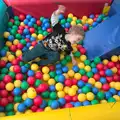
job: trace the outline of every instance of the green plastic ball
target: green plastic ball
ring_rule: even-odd
[[[10,116],[15,115],[15,112],[11,111],[9,112],[8,113],[7,111],[6,116]]]
[[[24,66],[24,63],[23,62],[19,62],[19,64],[20,66]]]
[[[80,19],[77,19],[76,22],[77,24],[81,24],[82,23]]]
[[[14,16],[14,20],[19,20],[19,17],[18,16]]]
[[[9,32],[13,35],[16,35],[17,32],[16,29],[13,29]]]
[[[25,64],[25,67],[30,68],[30,64]]]
[[[105,96],[105,94],[101,91],[97,93],[97,97],[99,100],[103,100]]]
[[[83,40],[82,40],[77,43],[78,44],[83,45]]]
[[[41,84],[42,84],[42,81],[38,79],[37,78],[34,84],[36,88],[37,87]]]
[[[91,101],[91,104],[94,105],[99,104],[99,101],[95,99]]]
[[[44,31],[40,30],[39,29],[38,34],[43,34],[43,32]]]
[[[11,71],[8,73],[12,78],[15,78],[15,73]]]
[[[37,25],[37,24],[35,24],[33,25],[36,30],[38,26]]]
[[[48,34],[47,30],[46,32],[45,30],[43,33],[44,36],[47,36]]]
[[[55,77],[55,81],[58,82],[58,77],[60,76],[56,75]]]
[[[62,25],[66,23],[66,20],[64,19],[63,18],[60,22]]]
[[[8,112],[12,111],[14,109],[14,105],[11,103],[10,103],[5,107],[5,111]]]
[[[115,98],[111,97],[108,99],[108,102],[116,102]]]
[[[61,64],[64,66],[68,63],[66,59],[62,59],[64,60],[61,60]]]
[[[79,58],[81,54],[79,53],[81,52],[77,51],[73,54],[75,58],[76,57]]]
[[[90,92],[90,88],[88,86],[84,86],[82,89],[82,92],[86,94],[86,93]]]
[[[14,96],[14,102],[15,102],[17,103],[22,102],[22,97],[20,96]]]
[[[21,89],[26,90],[28,89],[29,85],[26,81],[23,81],[21,84]]]
[[[8,69],[6,68],[2,68],[1,71],[2,74],[7,74],[8,73]]]
[[[6,74],[0,74],[0,80],[1,82]]]
[[[40,26],[38,27],[37,28],[38,31],[42,29],[41,28]]]
[[[90,30],[94,27],[91,26],[89,26],[89,30]]]
[[[67,18],[67,22],[71,23],[72,19],[73,18]]]
[[[10,49],[6,46],[5,45],[3,49],[7,51]]]
[[[50,71],[52,72],[49,72],[50,77],[53,78],[57,75],[56,74],[55,71]]]
[[[14,25],[11,27],[17,31],[18,30],[18,26]]]
[[[85,75],[86,73],[87,72],[83,69],[80,69],[79,72],[81,75]]]
[[[90,66],[93,68],[97,67],[96,66],[96,65],[93,61]]]
[[[50,105],[52,104],[53,100],[48,100],[48,106],[52,106]]]
[[[94,77],[93,76],[93,73],[90,71],[89,73],[88,71],[86,75],[90,78]]]
[[[64,58],[68,61],[66,62],[70,62],[72,59],[70,55],[68,55]]]
[[[90,65],[91,61],[90,63],[90,60],[85,60],[84,63],[86,65]]]
[[[40,18],[41,23],[44,19],[44,17],[40,17]]]
[[[98,57],[97,56],[94,60],[95,64],[97,64],[101,62],[101,59]]]
[[[20,34],[16,34],[15,38],[16,36],[16,39],[20,40],[22,38]]]
[[[8,22],[8,27],[12,27],[13,25],[13,23],[12,22]]]
[[[41,94],[43,98],[49,98],[49,94],[51,94],[47,91],[43,92],[41,93],[43,94]]]
[[[20,25],[20,20],[19,22],[18,20],[13,23],[18,26]]]
[[[27,40],[23,39],[19,41],[21,42],[20,43],[24,45],[26,45],[26,41]]]
[[[51,92],[50,95],[50,99],[54,100],[58,97],[57,96],[56,92]]]

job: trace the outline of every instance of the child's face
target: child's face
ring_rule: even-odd
[[[71,44],[75,44],[82,40],[83,38],[83,36],[75,34],[69,34],[68,39]]]

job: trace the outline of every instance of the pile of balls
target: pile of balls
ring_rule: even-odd
[[[51,27],[49,18],[40,17],[40,21],[36,19],[30,15],[25,16],[21,14],[20,16],[16,16],[8,22],[8,28],[4,35],[6,42],[4,48],[0,52],[1,59],[0,60],[0,116],[9,116],[17,114],[29,113],[34,112],[49,111],[55,109],[64,108],[68,108],[82,106],[93,105],[101,103],[114,102],[120,100],[120,56],[115,56],[117,55],[112,56],[110,61],[106,59],[102,61],[98,57],[91,61],[87,59],[86,52],[85,48],[82,45],[82,41],[77,44],[73,45],[73,53],[76,58],[79,59],[79,63],[70,69],[67,65],[67,63],[71,62],[71,57],[67,56],[61,55],[61,61],[54,66],[53,65],[47,66],[39,66],[33,63],[26,63],[21,60],[21,56],[26,50],[31,49],[37,44],[37,41],[42,40],[49,34],[53,31]],[[89,17],[83,15],[82,19],[78,19],[70,13],[66,19],[62,14],[59,16],[59,20],[60,24],[64,27],[67,32],[71,26],[76,24],[82,26],[85,31],[90,30],[98,24],[103,21],[107,18],[104,14],[96,15],[91,14]],[[35,61],[40,60],[38,57]]]

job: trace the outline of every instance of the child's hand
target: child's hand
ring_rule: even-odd
[[[60,13],[64,13],[66,9],[65,6],[61,5],[59,5],[57,10],[56,10],[55,14],[59,15]]]
[[[75,58],[72,58],[72,63],[73,65],[77,65],[77,60],[76,62]]]

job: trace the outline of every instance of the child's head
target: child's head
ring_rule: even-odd
[[[67,40],[71,42],[71,44],[73,44],[77,43],[81,40],[83,40],[85,35],[84,31],[81,26],[75,25],[70,28],[66,37]]]

